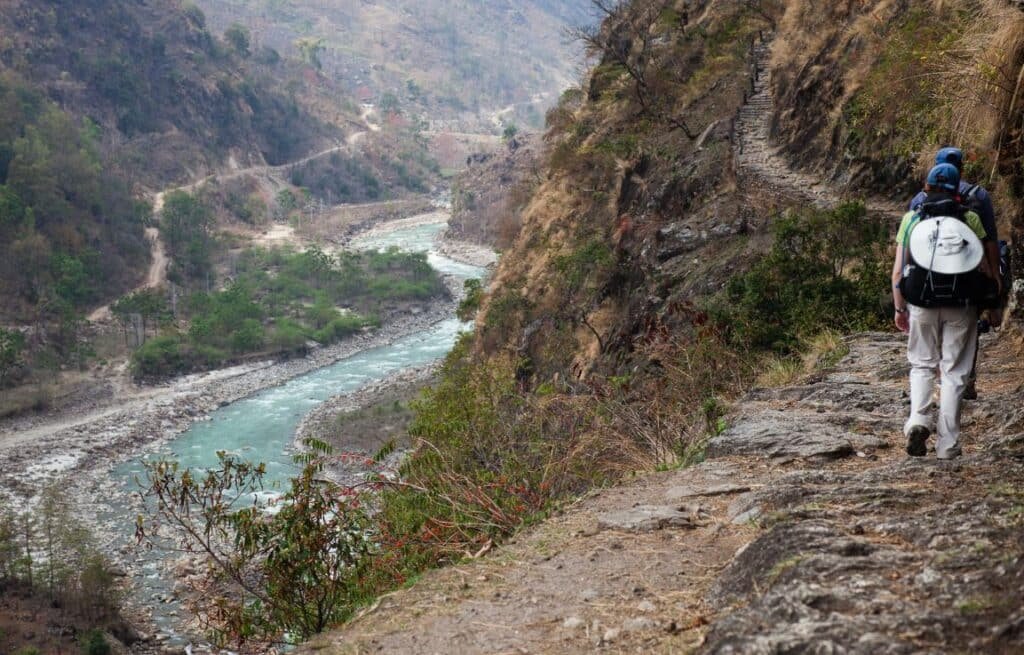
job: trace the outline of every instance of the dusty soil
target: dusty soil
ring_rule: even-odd
[[[490,653],[617,652],[779,653],[784,652],[1021,652],[1024,647],[1020,589],[1024,587],[1024,414],[1024,371],[1019,348],[1010,337],[988,341],[982,363],[981,400],[967,404],[964,459],[951,463],[906,457],[900,428],[905,408],[904,340],[892,334],[866,334],[849,338],[850,354],[832,370],[788,388],[754,391],[736,408],[726,432],[712,442],[707,461],[691,469],[647,475],[618,488],[594,494],[483,558],[428,574],[411,588],[386,596],[345,628],[308,643],[303,653],[424,652]],[[754,434],[761,440],[761,452],[750,452],[746,445]]]
[[[54,607],[44,598],[33,596],[20,589],[0,587],[0,654],[19,653],[24,649],[35,649],[42,655],[77,655],[83,652],[82,640],[88,632],[97,627],[97,622],[78,617]],[[120,655],[128,652],[119,638],[132,641],[131,629],[121,621],[115,621],[111,627],[118,636],[105,631],[105,638],[114,655]]]

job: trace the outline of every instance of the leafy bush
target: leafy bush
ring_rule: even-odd
[[[831,329],[842,332],[881,327],[886,324],[887,315],[884,298],[889,285],[888,226],[882,218],[869,216],[862,203],[846,203],[831,211],[813,210],[798,214],[792,213],[779,217],[773,225],[772,249],[746,272],[735,276],[729,281],[722,301],[712,308],[712,314],[728,332],[734,344],[786,354],[798,347],[800,337]]]
[[[97,629],[93,629],[88,632],[82,642],[82,649],[83,655],[109,655],[112,651],[110,644],[107,641],[103,632]]]
[[[132,354],[132,368],[134,375],[142,377],[168,377],[196,370],[203,370],[218,366],[228,358],[223,350],[208,344],[187,342],[182,337],[175,335],[165,335],[150,339]]]
[[[315,449],[312,455],[297,458],[307,464],[280,502],[279,511],[267,515],[259,505],[227,502],[225,497],[250,494],[264,489],[265,466],[242,462],[220,452],[220,466],[199,475],[179,471],[176,464],[168,462],[147,463],[148,491],[157,500],[154,520],[189,530],[189,548],[212,556],[218,567],[210,576],[233,582],[243,593],[211,601],[209,614],[223,622],[213,626],[222,643],[229,638],[237,643],[250,640],[280,643],[282,639],[303,640],[350,617],[354,609],[353,590],[376,554],[369,536],[368,517],[353,492],[321,477],[327,446],[313,442]],[[208,509],[193,512],[201,505]]]
[[[239,354],[257,351],[263,347],[265,340],[265,331],[261,322],[252,318],[244,319],[240,326],[232,332],[230,340],[232,349],[234,352]]]
[[[161,336],[149,340],[132,354],[132,368],[137,375],[152,376],[173,375],[187,370],[187,359],[183,352],[183,344],[180,338],[173,336]]]
[[[286,319],[281,319],[276,322],[274,330],[269,339],[269,343],[272,349],[276,351],[288,354],[295,354],[303,352],[305,350],[308,337],[307,332],[302,326],[297,323]]]
[[[319,342],[323,344],[330,344],[357,333],[365,327],[375,324],[363,317],[354,315],[346,315],[336,318],[315,333],[314,338]]]
[[[464,282],[465,295],[464,299],[460,302],[457,312],[458,318],[463,321],[470,321],[475,317],[483,301],[484,293],[483,285],[479,279],[469,279]]]

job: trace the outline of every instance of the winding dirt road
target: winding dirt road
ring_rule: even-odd
[[[144,283],[136,287],[133,292],[159,287],[166,283],[169,261],[164,243],[160,236],[158,228],[154,227],[146,227],[145,235],[150,244],[151,263]],[[111,318],[110,305],[105,305],[93,311],[87,318],[92,322],[105,321]],[[163,194],[157,195],[162,204]]]

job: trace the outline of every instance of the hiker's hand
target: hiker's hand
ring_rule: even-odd
[[[1001,326],[1003,319],[1003,312],[1002,308],[993,309],[987,310],[988,318],[989,323],[992,327],[997,328]]]
[[[905,311],[904,313],[897,312],[895,314],[895,325],[901,332],[905,333],[909,333],[909,313]]]

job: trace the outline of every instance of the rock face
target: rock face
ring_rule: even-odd
[[[901,427],[906,412],[905,346],[901,336],[865,333],[848,339],[849,354],[833,368],[795,386],[751,391],[735,410],[728,429],[711,442],[706,462],[689,469],[647,476],[590,498],[495,551],[494,556],[429,574],[413,588],[389,596],[372,612],[335,633],[313,640],[302,652],[325,654],[356,652],[590,652],[598,648],[619,652],[694,652],[719,655],[802,653],[1024,653],[1024,486],[1023,360],[1010,337],[986,342],[979,381],[980,400],[965,404],[963,459],[951,463],[905,455]]]

